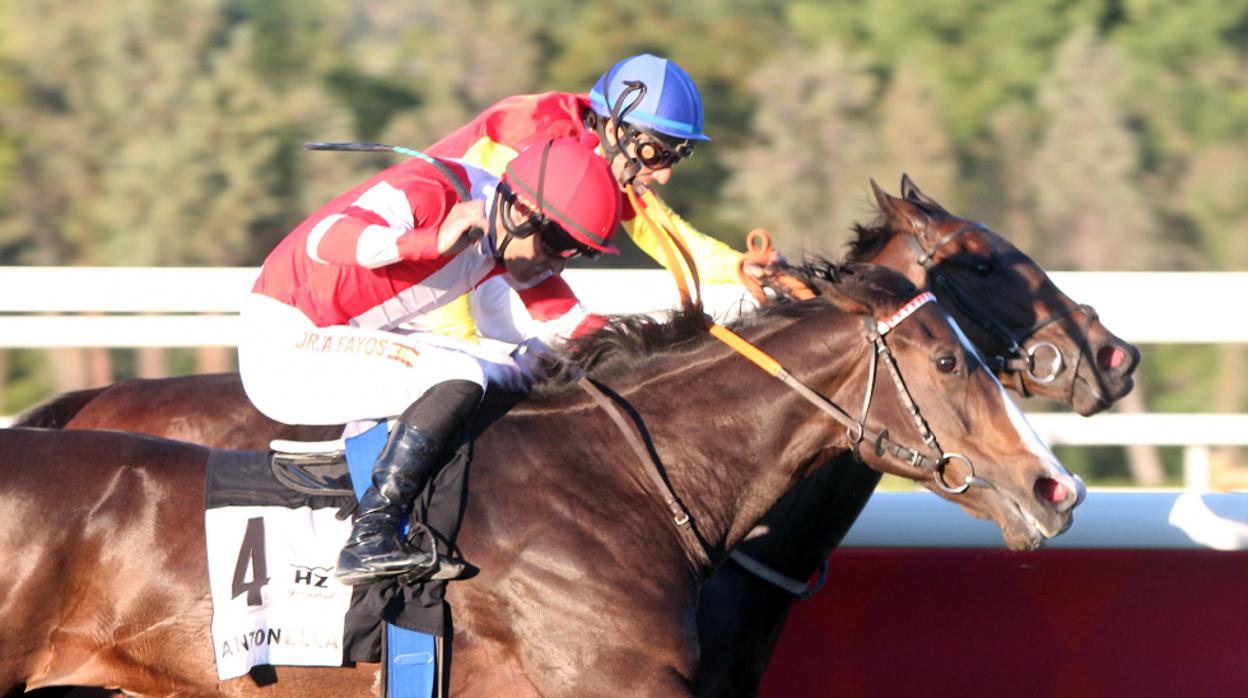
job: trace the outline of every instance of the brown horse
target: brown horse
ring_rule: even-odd
[[[845,427],[702,332],[699,317],[668,324],[619,323],[596,338],[584,355],[599,357],[588,372],[642,415],[668,480],[690,511],[699,544],[678,533],[667,508],[605,414],[570,383],[554,381],[478,435],[460,546],[482,574],[450,585],[446,596],[456,612],[451,691],[464,695],[688,695],[699,663],[694,612],[700,583],[776,501],[809,471],[854,447]],[[245,679],[218,683],[213,665],[201,507],[207,448],[117,432],[16,429],[0,430],[0,554],[9,573],[0,582],[4,623],[0,631],[0,685],[5,689],[61,684],[114,686],[135,693],[244,694],[267,690],[289,694],[364,695],[375,689],[373,668],[278,668],[278,683],[261,690]],[[973,514],[996,521],[1012,545],[1028,546],[1069,526],[1077,496],[1047,496],[1072,478],[1036,439],[945,311],[936,304],[919,305],[883,339],[890,351],[870,342],[869,330],[913,297],[917,289],[896,273],[875,266],[827,270],[840,284],[812,281],[821,297],[759,312],[738,329],[833,403],[862,418],[866,437],[888,433],[881,446],[941,458],[939,471],[909,467],[863,443],[858,450],[872,466],[907,473]],[[971,485],[962,495],[937,486],[938,482]]]
[[[1062,294],[1037,265],[1003,238],[980,225],[950,214],[903,176],[901,200],[874,187],[882,214],[878,224],[859,228],[850,258],[886,262],[922,283],[929,283],[961,313],[962,323],[1009,388],[1077,403],[1079,411],[1093,413],[1129,392],[1139,351],[1108,333],[1088,307],[1074,304]],[[24,422],[33,426],[62,426],[72,416],[71,428],[122,428],[223,447],[263,449],[271,438],[331,438],[337,428],[288,427],[264,418],[247,402],[236,374],[216,374],[147,381],[126,381],[109,387],[67,394],[25,415]],[[703,591],[698,616],[704,660],[698,682],[708,691],[753,692],[794,596],[731,564],[723,567]],[[848,458],[808,479],[764,523],[743,547],[750,555],[793,579],[808,579],[848,529],[878,483],[879,473]]]
[[[952,312],[1005,384],[1024,396],[1037,395],[1071,405],[1080,415],[1089,416],[1107,408],[1130,392],[1140,355],[1137,348],[1113,335],[1100,321],[1092,306],[1075,303],[1058,289],[1041,267],[1007,240],[981,224],[950,213],[903,175],[901,199],[891,197],[871,182],[883,217],[875,226],[856,226],[857,235],[846,261],[881,264],[901,271],[918,285],[931,288]]]

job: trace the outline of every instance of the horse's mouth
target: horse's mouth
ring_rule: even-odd
[[[1066,515],[1059,528],[1043,523],[1015,498],[1008,493],[999,490],[1003,501],[1001,506],[1004,514],[1011,522],[1009,529],[1002,527],[1003,537],[1008,547],[1015,550],[1034,550],[1040,548],[1046,540],[1053,538],[1065,532],[1073,522],[1073,515]]]
[[[1129,375],[1122,377],[1118,384],[1109,389],[1104,386],[1102,381],[1095,374],[1090,378],[1080,373],[1074,377],[1074,389],[1072,393],[1072,406],[1080,416],[1091,416],[1111,407],[1118,401],[1130,393],[1134,386],[1134,377]]]

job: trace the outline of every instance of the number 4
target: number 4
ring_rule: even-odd
[[[262,606],[261,591],[262,587],[269,582],[265,553],[265,539],[264,522],[262,517],[254,517],[248,521],[234,572],[232,586],[232,598],[236,598],[245,591],[248,595],[246,603],[250,606]],[[252,580],[249,582],[245,579],[249,566],[252,573]]]

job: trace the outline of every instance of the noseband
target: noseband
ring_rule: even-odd
[[[916,255],[916,260],[930,275],[929,287],[940,287],[942,298],[948,298],[961,313],[988,333],[1001,345],[1005,347],[1004,352],[986,358],[991,368],[997,372],[1010,372],[1014,376],[1018,393],[1024,397],[1030,397],[1025,378],[1029,378],[1036,384],[1045,385],[1054,382],[1067,366],[1061,349],[1053,342],[1042,340],[1026,346],[1027,341],[1046,326],[1081,311],[1085,316],[1072,369],[1077,372],[1088,348],[1087,335],[1090,326],[1098,317],[1094,308],[1086,304],[1074,305],[1039,321],[1017,334],[990,315],[983,312],[938,264],[933,258],[942,247],[961,235],[975,229],[974,225],[966,225],[942,237],[931,249],[924,248],[915,235],[906,234],[905,238]],[[1072,378],[1068,398],[1073,395],[1074,383]]]

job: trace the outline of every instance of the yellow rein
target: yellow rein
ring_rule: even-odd
[[[657,236],[669,269],[672,273],[680,295],[683,309],[689,310],[696,306],[689,286],[697,293],[697,303],[701,304],[700,280],[696,265],[683,237],[661,206],[654,206],[654,217],[637,195],[633,187],[627,186],[626,195],[637,216],[653,229],[663,233]],[[716,323],[707,315],[707,323],[710,334],[736,351],[774,377],[780,378],[785,372],[781,364],[763,351],[727,328]],[[687,268],[689,279],[681,272]],[[683,257],[684,267],[680,263]]]

